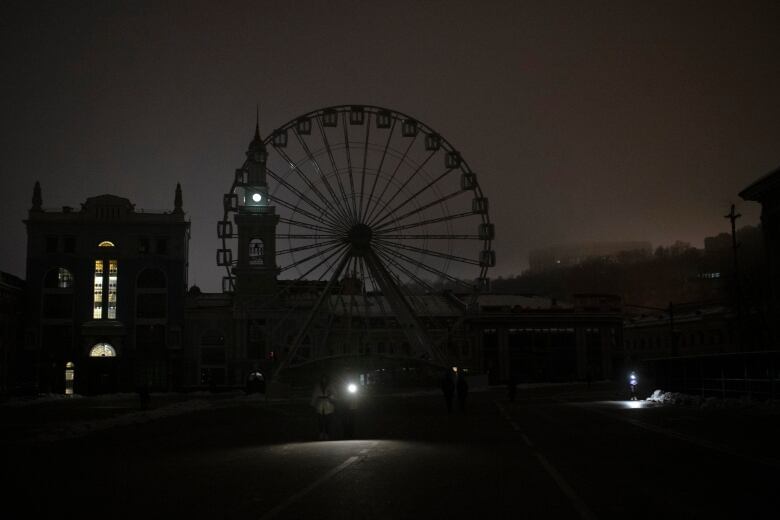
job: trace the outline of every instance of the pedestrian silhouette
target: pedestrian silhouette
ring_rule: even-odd
[[[441,385],[445,400],[448,412],[452,412],[453,397],[455,392],[455,383],[453,377],[453,373],[451,369],[446,369],[443,376]]]
[[[311,406],[314,407],[318,420],[319,440],[326,440],[330,438],[330,424],[335,408],[335,393],[330,383],[328,376],[323,374],[314,388],[311,401]]]
[[[457,380],[456,386],[459,409],[462,412],[464,412],[466,407],[466,401],[468,393],[468,383],[464,374],[459,374]]]

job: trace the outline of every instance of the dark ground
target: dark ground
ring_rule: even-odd
[[[206,404],[202,410],[139,424],[126,424],[58,441],[41,440],[46,431],[59,431],[70,421],[88,421],[99,429],[100,419],[138,413],[133,399],[101,400],[86,399],[19,407],[1,406],[4,510],[21,512],[4,518],[102,517],[107,518],[307,518],[348,520],[355,518],[778,518],[780,408],[768,406],[722,409],[659,406],[630,409],[608,385],[574,385],[518,390],[516,403],[509,403],[501,390],[471,393],[467,412],[447,414],[441,395],[367,395],[358,417],[356,440],[316,441],[316,424],[305,399],[271,402],[239,396],[198,397]],[[152,406],[159,411],[181,397],[154,396]]]

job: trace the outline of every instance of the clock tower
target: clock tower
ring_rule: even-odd
[[[279,217],[275,211],[275,207],[269,204],[266,172],[267,150],[260,136],[258,120],[253,138],[246,153],[247,158],[242,167],[236,171],[236,178],[239,188],[236,193],[238,209],[235,219],[238,235],[237,265],[234,269],[235,283],[235,290],[238,295],[244,296],[262,294],[272,294],[276,292],[276,278],[279,272],[275,262],[276,254],[275,236]]]

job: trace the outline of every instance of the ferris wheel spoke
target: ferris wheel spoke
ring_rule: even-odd
[[[406,267],[394,260],[391,252],[380,246],[377,250],[377,254],[387,262],[406,274],[411,279],[431,292],[435,292],[434,288],[427,282],[420,278]]]
[[[482,240],[479,235],[465,234],[411,234],[407,235],[401,234],[382,234],[380,238],[391,240],[425,240],[432,239],[437,240],[441,239],[446,240]]]
[[[324,208],[317,204],[295,187],[285,180],[279,175],[269,168],[266,168],[268,174],[281,185],[283,186],[291,193],[307,203],[312,208],[319,212],[319,216],[302,209],[298,206],[292,205],[280,197],[270,195],[269,198],[292,210],[306,215],[324,224],[328,221],[335,228],[341,225],[339,222],[335,221],[332,217]]]
[[[416,141],[417,135],[415,135],[410,141],[407,147],[404,151],[398,163],[394,169],[390,177],[384,185],[377,199],[377,202],[368,213],[365,218],[366,222],[370,221],[373,218],[375,210],[379,207],[380,203],[388,189],[394,181],[397,174],[401,167],[405,162],[412,147]],[[378,177],[382,170],[377,170],[377,175]],[[387,143],[389,146],[389,137]]]
[[[378,223],[374,228],[378,230],[394,223],[400,223],[409,217],[441,204],[458,196],[465,192],[461,190],[458,190],[447,195],[433,201],[408,212],[400,216],[392,218],[391,220],[386,220],[392,216],[393,212],[400,208],[400,206],[385,216],[382,220],[386,221],[382,224]]]
[[[334,235],[336,230],[328,227],[318,226],[318,225],[293,219],[283,217],[279,217],[279,222],[308,229],[316,231],[320,231],[328,235]]]
[[[368,152],[369,139],[371,126],[371,113],[369,112],[367,116],[366,127],[366,132],[364,144],[360,190],[360,197],[358,211],[359,221],[363,214],[364,190]]]
[[[391,197],[384,203],[382,207],[373,217],[371,225],[374,225],[377,221],[384,218],[383,214],[387,208],[403,191],[410,182],[416,178],[419,173],[436,153],[436,151],[432,151],[417,167],[406,179]]]
[[[462,286],[473,290],[474,286],[443,271],[435,268],[408,256],[400,251],[392,251],[392,253],[395,257],[403,260],[410,264],[443,278]]]
[[[375,220],[374,225],[381,227],[382,223],[387,221],[392,215],[422,194],[428,192],[434,185],[453,171],[453,168],[449,168],[411,196],[407,197],[403,202],[392,209],[379,218]],[[444,198],[439,199],[440,203],[462,192],[462,190],[458,190],[458,191]]]
[[[360,278],[363,282],[361,289],[361,294],[365,311],[362,313],[363,331],[364,337],[363,335],[364,342],[368,342],[370,338],[370,322],[371,318],[369,314],[369,307],[367,291],[366,290],[367,270],[364,266],[364,261],[362,257],[358,257],[358,266],[360,274]]]
[[[320,280],[334,267],[341,257],[340,255],[346,254],[346,246],[341,248],[337,248],[328,254],[319,262],[310,268],[296,279],[293,283],[296,284],[305,280],[307,276],[338,255],[336,262],[329,264],[327,268],[318,276],[316,280]]]
[[[338,209],[338,213],[347,221],[350,220],[348,211],[341,203],[332,186],[328,180],[318,161],[312,152],[305,139],[304,140],[295,127],[294,129],[294,133],[297,139],[310,161],[314,164],[319,176]]]
[[[343,183],[339,174],[339,168],[336,162],[320,116],[313,118],[316,120],[323,142],[325,148],[327,152],[342,198],[345,203],[347,211],[349,215],[349,220],[353,223],[357,222],[357,215],[352,212],[349,203],[349,198],[344,187]]]
[[[280,239],[314,239],[333,238],[339,235],[334,234],[310,234],[288,233],[277,233],[276,237]]]
[[[441,222],[449,221],[481,214],[480,212],[468,211],[469,212],[464,212],[431,219],[420,221],[383,230],[377,232],[377,236],[383,236],[384,233],[392,233],[392,232],[424,226]]]
[[[336,238],[331,240],[304,245],[281,250],[280,250],[275,253],[279,256],[280,255],[288,254],[296,252],[303,251],[330,245],[339,242],[344,243],[342,239]]]
[[[375,192],[376,187],[386,158],[390,143],[392,140],[397,121],[395,118],[393,121],[389,131],[387,139],[384,146],[381,158],[378,165],[372,186],[365,209],[366,214],[364,214],[366,220],[369,218],[368,211]]]
[[[286,152],[281,148],[277,150],[283,158],[291,165],[294,165],[294,169],[303,182],[304,182],[311,192],[313,192],[331,212],[333,216],[329,215],[331,221],[337,214],[337,212],[331,203],[314,184],[307,177],[298,166],[294,163]],[[299,189],[294,191],[300,196],[303,196]],[[326,213],[323,209],[316,206],[324,213]],[[288,187],[291,191],[295,188]],[[308,197],[306,197],[307,202],[309,202]]]
[[[311,325],[322,307],[323,303],[330,293],[333,287],[337,281],[345,265],[351,257],[346,252],[339,260],[326,286],[320,294],[317,301],[307,317],[303,325],[299,330],[289,352],[280,362],[274,374],[274,380],[279,372],[293,360],[302,341],[308,332]]]
[[[479,261],[459,256],[432,250],[413,246],[407,244],[395,243],[387,241],[382,241],[382,244],[388,247],[402,249],[409,251],[417,252],[429,256],[436,257],[467,264],[475,265],[479,266],[480,265]]]
[[[347,168],[350,186],[351,202],[353,211],[356,217],[356,220],[359,221],[357,206],[357,202],[355,199],[356,194],[352,163],[350,150],[350,146],[348,130],[347,116],[347,112],[342,112],[342,122],[344,138],[344,142],[347,164]]]
[[[379,284],[374,276],[365,259],[361,257],[361,261],[365,268],[366,275],[371,284],[375,298],[381,310],[383,320],[392,315],[385,306],[384,296],[381,292],[381,289]]]
[[[284,200],[271,195],[269,195],[269,198],[273,203],[278,204],[290,210],[294,214],[299,214],[307,217],[317,223],[327,227],[332,232],[337,232],[341,230],[336,227],[338,224],[333,223],[329,220],[327,220],[300,207],[287,202]]]
[[[316,252],[281,268],[279,271],[281,273],[289,270],[305,263],[322,255],[339,247],[343,246],[343,243],[338,243]]]
[[[264,308],[270,307],[272,303],[276,302],[285,294],[302,283],[306,281],[308,276],[317,269],[340,253],[344,254],[345,248],[333,251],[329,254],[325,255],[321,261],[311,267],[297,278],[293,280],[285,280],[285,287],[279,291],[270,299],[267,296],[257,297],[250,300],[246,303],[253,303],[259,299],[261,300]],[[336,264],[331,264],[321,273],[317,280],[321,280],[333,267]]]

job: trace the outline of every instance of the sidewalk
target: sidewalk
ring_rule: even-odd
[[[248,396],[241,392],[219,393],[193,392],[189,393],[152,393],[149,407],[142,410],[138,393],[124,393],[93,396],[81,396],[43,395],[35,399],[19,399],[7,401],[0,406],[0,422],[4,425],[0,432],[0,441],[50,441],[77,436],[115,426],[145,422],[204,409],[238,405],[248,402],[262,402],[266,399],[261,395],[255,394]]]

